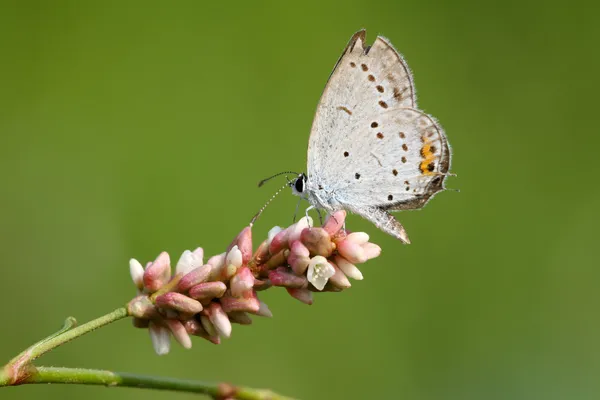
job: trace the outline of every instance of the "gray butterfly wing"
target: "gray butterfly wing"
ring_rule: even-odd
[[[343,208],[363,216],[384,231],[408,243],[406,231],[387,211],[421,208],[434,194],[443,189],[443,182],[450,163],[450,151],[444,132],[434,119],[416,108],[413,80],[406,63],[386,39],[378,37],[372,47],[364,47],[365,32],[361,31],[353,36],[337,64],[328,82],[319,104],[311,132],[308,153],[308,177],[312,190],[321,190],[320,196],[328,200],[333,208]]]

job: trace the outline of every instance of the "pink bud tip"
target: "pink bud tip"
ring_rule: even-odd
[[[288,240],[289,228],[281,231],[274,236],[270,242],[269,249],[269,253],[273,255],[279,252],[284,249],[288,248]]]
[[[227,315],[223,310],[220,303],[212,302],[207,310],[208,316],[214,327],[220,336],[228,339],[231,335],[232,328],[231,323]]]
[[[132,258],[129,263],[130,267],[130,273],[132,280],[138,289],[138,290],[142,290],[143,288],[143,281],[144,269],[142,265],[137,260]]]
[[[228,250],[232,249],[235,244],[240,251],[242,256],[242,262],[246,265],[252,256],[252,233],[251,228],[252,227],[248,226],[241,231],[233,242],[230,246]]]
[[[290,253],[287,260],[294,273],[297,275],[303,275],[308,267],[310,260],[310,253],[307,247],[303,245],[301,241],[294,241],[291,245]]]
[[[353,264],[363,263],[367,260],[367,256],[362,246],[351,240],[347,240],[338,241],[337,247],[339,254]]]
[[[220,301],[224,311],[227,313],[235,311],[241,311],[245,312],[256,313],[260,309],[260,305],[259,301],[254,292],[247,292],[243,298],[238,298],[230,296],[225,296],[220,299]]]
[[[176,274],[182,275],[186,274],[192,270],[202,265],[203,251],[200,247],[193,252],[189,250],[185,250],[180,257],[179,261],[177,262],[175,270]]]
[[[343,226],[346,216],[346,210],[339,210],[330,215],[323,226],[323,228],[329,235],[334,236],[338,233]]]
[[[234,266],[237,270],[237,268],[241,267],[243,261],[242,254],[242,253],[236,244],[229,251],[226,256],[226,263],[225,261],[226,266]]]
[[[329,283],[336,287],[341,289],[345,289],[351,287],[351,284],[346,276],[339,267],[332,262],[328,262],[334,267],[335,271],[335,272],[329,279]]]
[[[311,217],[304,216],[300,220],[286,229],[289,231],[288,239],[288,243],[291,243],[295,241],[300,239],[301,235],[304,230],[313,226],[313,222]]]
[[[175,310],[181,312],[190,314],[194,314],[200,312],[203,308],[200,302],[189,297],[183,294],[175,292],[169,292],[159,296],[155,298],[155,302],[158,306]]]
[[[151,293],[156,291],[166,284],[170,278],[170,259],[168,253],[162,252],[152,264],[148,267],[146,269],[144,273],[143,280],[145,288]]]
[[[177,291],[184,292],[188,290],[192,287],[206,281],[209,277],[211,272],[211,266],[208,264],[203,266],[195,268],[182,277],[177,286]]]
[[[360,270],[353,264],[349,262],[344,258],[338,255],[336,255],[334,259],[335,263],[342,271],[347,277],[357,280],[362,280],[363,276]]]
[[[204,282],[190,288],[189,293],[190,297],[202,301],[222,297],[228,287],[222,282],[218,281],[216,282]]]
[[[167,354],[170,350],[170,331],[164,326],[158,324],[154,322],[150,322],[149,327],[149,332],[151,339],[155,352],[159,355],[163,355]]]
[[[363,245],[363,249],[367,258],[367,259],[371,259],[377,257],[381,254],[381,247],[373,243],[366,243]]]
[[[236,275],[232,277],[230,284],[231,288],[231,292],[234,297],[241,297],[247,291],[252,290],[254,283],[254,277],[248,267],[242,267],[237,271]]]
[[[311,305],[313,304],[313,297],[312,292],[306,289],[300,289],[286,288],[287,292],[294,298],[306,304]]]
[[[188,349],[192,347],[192,342],[190,337],[183,324],[178,320],[173,319],[169,319],[165,321],[167,326],[170,330],[177,342],[181,344],[184,348]]]

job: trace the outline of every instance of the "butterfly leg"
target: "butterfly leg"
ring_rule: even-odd
[[[297,222],[296,221],[298,211],[302,198],[300,198],[297,203],[293,217],[293,223]]]
[[[305,216],[308,222],[309,220],[310,222],[308,212],[312,209],[316,208],[312,205],[308,207],[305,211]],[[311,227],[310,225],[309,223],[309,227]]]
[[[320,210],[321,209],[316,208],[319,218],[320,222],[320,225],[323,225],[323,221],[322,214]]]

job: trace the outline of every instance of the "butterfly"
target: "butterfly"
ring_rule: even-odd
[[[322,209],[330,213],[342,209],[355,213],[370,221],[381,230],[406,243],[410,243],[405,229],[389,212],[422,208],[434,195],[445,189],[444,182],[450,166],[451,152],[445,133],[434,118],[417,108],[413,78],[406,62],[386,38],[378,36],[371,47],[365,44],[366,30],[361,30],[353,35],[330,75],[316,111],[308,145],[306,174],[301,174],[289,184],[295,194],[307,199],[313,208]]]

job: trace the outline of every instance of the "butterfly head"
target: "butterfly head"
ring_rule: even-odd
[[[304,197],[305,195],[304,193],[306,189],[307,177],[304,173],[297,175],[297,178],[288,182],[289,185],[292,189],[293,194],[299,196]]]

